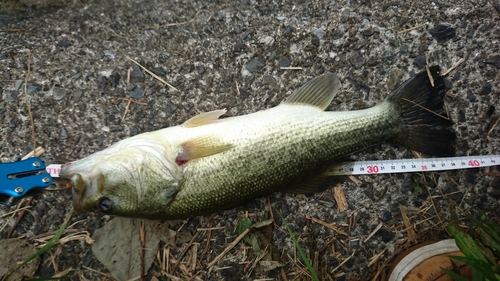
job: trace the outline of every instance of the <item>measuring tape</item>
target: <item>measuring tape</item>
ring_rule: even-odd
[[[406,159],[390,160],[377,160],[369,161],[347,162],[340,164],[327,171],[327,175],[353,175],[376,174],[398,173],[419,172],[426,172],[450,170],[485,167],[500,165],[500,155],[488,155],[486,156],[469,156],[457,157],[435,158]]]
[[[405,159],[393,160],[378,160],[368,161],[346,162],[336,165],[325,173],[332,176],[341,175],[353,175],[376,174],[398,173],[421,172],[426,172],[474,168],[500,165],[500,155],[488,155],[486,156],[468,156],[458,157],[436,158]],[[58,177],[62,164],[51,164],[46,167],[47,172],[53,177]]]

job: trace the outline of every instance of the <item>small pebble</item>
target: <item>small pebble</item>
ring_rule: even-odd
[[[130,80],[132,83],[137,82],[141,82],[145,80],[145,76],[143,72],[141,71],[140,67],[135,64],[132,66],[132,70],[130,74]]]
[[[382,57],[387,60],[392,60],[392,52],[391,50],[387,50],[383,52]]]
[[[475,96],[471,90],[469,88],[467,91],[467,98],[468,98],[470,102],[476,102],[477,100]]]
[[[290,60],[286,58],[281,58],[279,61],[280,67],[289,67],[291,64]]]
[[[53,96],[54,100],[58,101],[63,99],[68,93],[69,91],[65,89],[57,87],[53,89]]]
[[[400,52],[405,53],[407,53],[409,50],[409,48],[407,44],[405,44],[400,47]]]
[[[479,95],[487,95],[491,93],[492,89],[492,85],[490,83],[486,83],[488,84],[484,85],[482,89],[480,90]]]
[[[31,84],[33,83],[28,83],[27,86],[27,91],[28,95],[30,95],[39,91],[40,87],[37,85]]]
[[[107,85],[107,78],[105,76],[99,75],[96,79],[97,91],[101,92],[105,90]]]
[[[65,37],[57,43],[57,46],[60,47],[67,48],[71,46],[72,44],[68,38],[66,37]]]
[[[357,51],[353,53],[353,54],[349,59],[350,63],[354,66],[353,67],[357,69],[362,67],[365,63],[366,62],[364,58],[359,51]]]
[[[14,90],[17,91],[18,91],[23,83],[23,80],[16,80],[14,83]]]
[[[152,72],[157,75],[160,76],[164,76],[166,75],[166,71],[164,69],[160,68],[154,68],[150,70],[152,71],[150,72]]]
[[[19,94],[19,92],[17,91],[7,90],[9,91],[5,91],[5,100],[9,102],[13,102],[16,101],[17,98]]]
[[[251,61],[246,67],[250,72],[255,72],[253,73],[260,71],[263,66],[263,64],[257,59],[255,59]]]
[[[119,84],[120,80],[120,78],[121,78],[119,74],[118,73],[114,73],[110,75],[109,78],[110,79],[113,86],[114,87],[116,88]]]
[[[439,24],[439,25],[435,27],[430,30],[430,33],[434,39],[435,38],[439,43],[445,42],[452,38],[456,36],[456,29],[450,26]]]
[[[323,38],[324,34],[325,36],[325,31],[323,29],[319,28],[317,29],[315,29],[312,31],[319,39]]]
[[[97,142],[100,147],[103,143],[105,139],[105,136],[102,134],[100,134],[97,139]]]
[[[68,137],[68,133],[66,129],[64,128],[66,127],[62,127],[59,133],[59,139],[62,140],[68,139],[69,135]]]
[[[74,101],[76,101],[80,100],[81,96],[82,98],[83,92],[82,90],[75,90],[73,93],[73,97]]]
[[[174,114],[174,113],[177,109],[177,106],[171,103],[172,102],[167,102],[165,109],[166,114],[167,112],[167,117],[168,117]]]
[[[243,99],[245,99],[249,97],[249,92],[245,90],[240,88],[239,90],[240,94],[240,98]]]
[[[368,37],[373,35],[374,33],[373,29],[366,29],[363,31],[363,35]]]
[[[132,127],[131,129],[130,127],[130,136],[134,136],[138,134],[138,129],[136,127]]]
[[[415,60],[414,65],[415,65],[420,68],[424,67],[426,65],[426,61],[425,57],[421,56],[420,56]]]
[[[140,88],[137,88],[128,95],[132,98],[139,99],[143,97],[144,91],[144,90]]]
[[[383,222],[387,222],[393,218],[392,215],[393,214],[389,211],[385,210],[386,211],[383,211],[380,217],[380,218]]]

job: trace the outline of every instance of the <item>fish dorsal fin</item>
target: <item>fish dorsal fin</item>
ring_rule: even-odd
[[[226,112],[225,108],[221,110],[216,110],[199,114],[189,119],[182,124],[182,126],[189,128],[191,128],[205,125],[217,122],[219,117],[226,113]]]
[[[322,110],[326,109],[338,92],[340,87],[340,80],[335,74],[331,73],[327,73],[322,75],[311,80],[297,90],[288,98],[282,103],[287,104],[292,104],[309,105],[317,107]]]
[[[179,166],[191,160],[192,160],[209,156],[223,152],[232,148],[233,146],[232,144],[225,142],[217,136],[209,135],[203,135],[186,141],[181,144],[181,148],[177,157],[176,158],[176,162]]]

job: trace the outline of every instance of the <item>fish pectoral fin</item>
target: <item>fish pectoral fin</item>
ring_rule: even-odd
[[[308,105],[317,107],[321,110],[325,110],[337,94],[340,88],[340,80],[335,74],[331,73],[326,73],[316,78],[311,80],[304,85],[293,93],[290,97],[283,101],[283,104],[300,105]]]
[[[189,128],[191,128],[205,125],[214,123],[219,121],[219,117],[225,114],[227,112],[226,108],[221,110],[216,110],[199,114],[189,119],[182,124],[182,126]]]
[[[176,159],[177,164],[181,165],[190,160],[201,158],[209,156],[223,152],[230,149],[235,145],[227,143],[215,136],[209,135],[205,135],[186,141],[181,144],[181,149]]]

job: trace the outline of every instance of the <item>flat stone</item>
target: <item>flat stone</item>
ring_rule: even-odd
[[[263,65],[258,59],[253,59],[246,67],[248,71],[253,72],[253,73],[258,72],[262,69]]]

